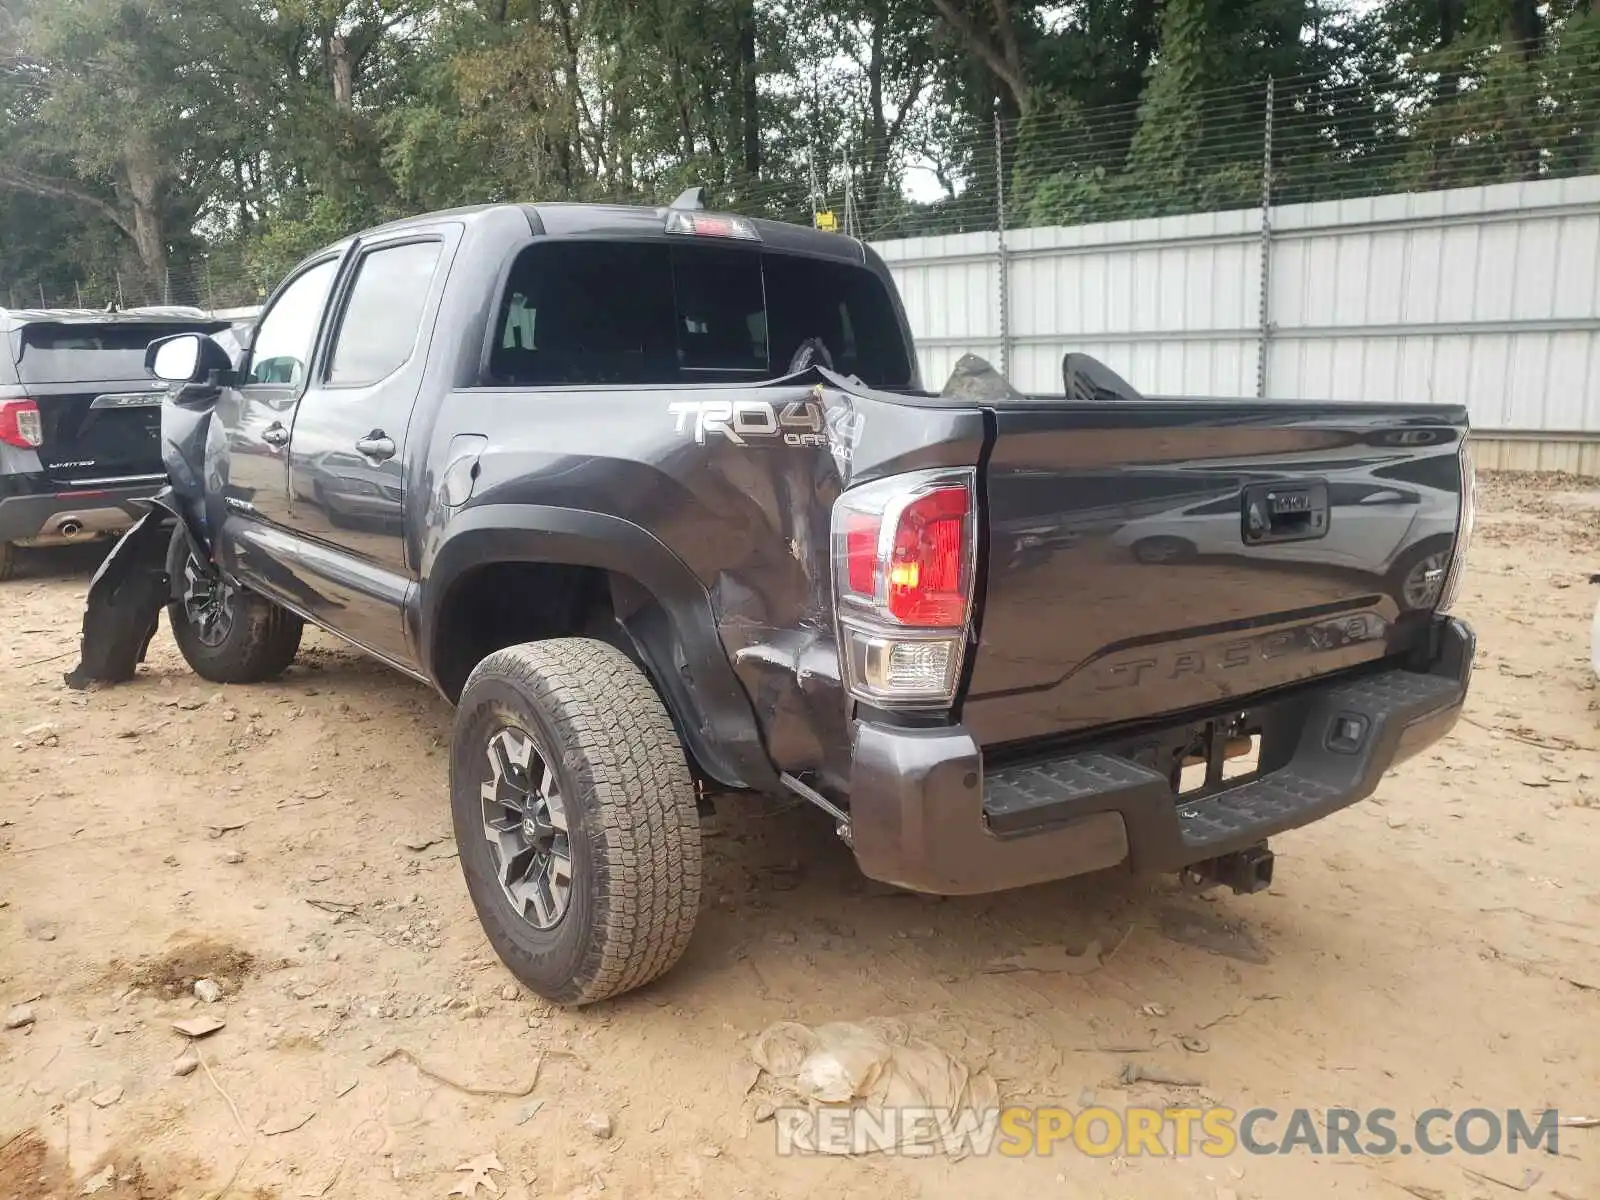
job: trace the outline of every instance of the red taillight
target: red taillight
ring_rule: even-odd
[[[900,623],[922,627],[959,627],[966,622],[967,590],[965,568],[969,558],[967,539],[970,493],[964,486],[948,486],[920,495],[900,512],[889,566],[887,601],[889,611]]]
[[[885,480],[842,496],[836,520],[836,549],[841,597],[859,608],[870,610],[899,625],[930,629],[958,628],[966,624],[973,548],[972,535],[972,491],[967,482],[949,482],[947,472],[930,484],[898,479]],[[892,523],[892,531],[886,535],[885,526]]]
[[[43,443],[42,422],[38,408],[34,401],[27,399],[0,401],[0,441],[20,449],[35,449]]]
[[[846,582],[849,592],[864,598],[872,598],[876,592],[878,545],[881,528],[881,518],[872,514],[849,512],[844,514],[844,530],[846,566]]]
[[[912,472],[876,480],[846,491],[834,504],[832,536],[841,673],[853,697],[873,705],[948,708],[956,698],[968,639],[969,603],[975,567],[975,473],[970,467]]]

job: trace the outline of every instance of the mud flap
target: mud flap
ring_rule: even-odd
[[[151,499],[151,509],[123,535],[95,573],[90,584],[83,621],[79,664],[63,678],[68,687],[81,690],[91,682],[114,683],[132,679],[157,629],[161,610],[172,599],[172,586],[166,567],[174,524],[181,524],[203,563],[209,559],[188,523],[180,516],[170,487]]]

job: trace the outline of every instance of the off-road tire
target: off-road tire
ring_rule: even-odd
[[[228,684],[258,683],[277,678],[291,665],[298,651],[304,626],[300,617],[252,592],[237,587],[231,594],[233,613],[230,628],[219,643],[208,646],[192,623],[181,598],[168,602],[167,613],[175,640],[184,659],[195,673],[210,682]],[[192,553],[182,527],[175,529],[167,560],[168,575],[173,582],[175,596],[182,591],[185,567]]]
[[[460,860],[471,899],[492,947],[514,975],[540,996],[565,1005],[586,1005],[638,988],[670,970],[686,949],[699,911],[702,881],[701,839],[695,789],[672,721],[647,676],[619,650],[599,640],[564,638],[513,646],[490,654],[470,674],[456,712],[450,768],[452,813]],[[541,929],[514,907],[497,873],[498,858],[486,837],[483,784],[492,777],[490,741],[505,728],[531,739],[556,776],[565,810],[571,869],[570,899],[554,925]]]
[[[15,552],[12,543],[0,541],[0,582],[4,582],[12,578],[15,570]]]

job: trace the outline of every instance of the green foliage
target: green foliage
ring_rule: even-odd
[[[36,302],[41,284],[51,302],[163,299],[234,303],[256,299],[305,253],[362,227],[409,212],[504,199],[665,201],[686,185],[704,184],[718,206],[806,221],[814,204],[869,238],[993,228],[1002,192],[1009,224],[1069,223],[1258,204],[1272,78],[1272,194],[1279,202],[1600,171],[1600,0],[1076,0],[1072,5],[1016,0],[0,0],[0,301]]]
[[[344,238],[357,227],[348,208],[330,194],[313,195],[306,204],[295,206],[296,212],[275,215],[262,224],[255,236],[242,246],[245,278],[252,294],[246,302],[265,297],[294,265],[318,249]]]

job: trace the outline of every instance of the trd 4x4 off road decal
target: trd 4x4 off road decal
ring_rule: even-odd
[[[720,436],[741,447],[779,439],[788,446],[825,448],[847,458],[861,432],[863,416],[844,407],[827,408],[817,400],[791,401],[779,408],[764,400],[743,399],[734,401],[687,401],[668,404],[668,411],[675,419],[675,431],[681,435],[692,431],[697,444],[705,444],[709,436]]]

